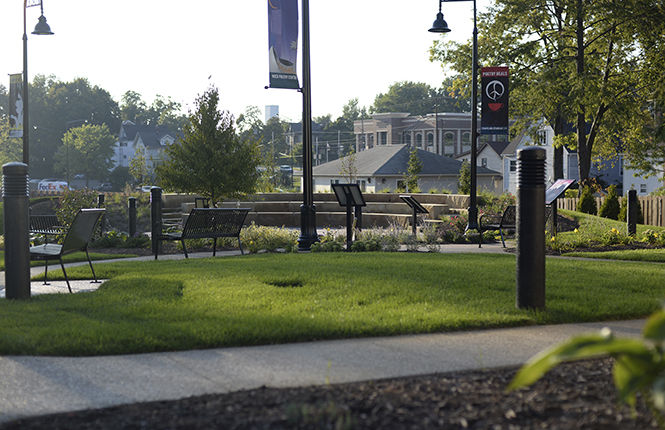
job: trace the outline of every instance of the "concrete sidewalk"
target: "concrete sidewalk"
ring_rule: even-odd
[[[103,407],[145,401],[174,399],[210,393],[221,393],[264,386],[277,387],[303,386],[336,383],[473,369],[480,369],[521,364],[536,353],[575,334],[593,332],[608,325],[618,336],[637,336],[645,320],[542,326],[436,334],[345,340],[132,355],[75,358],[61,357],[0,356],[0,422],[27,416]]]

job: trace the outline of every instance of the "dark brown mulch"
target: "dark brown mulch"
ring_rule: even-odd
[[[212,429],[426,429],[430,428],[477,429],[637,429],[657,428],[643,404],[639,404],[635,416],[628,407],[618,404],[611,376],[611,360],[605,359],[566,364],[556,368],[530,388],[510,393],[503,392],[515,372],[516,368],[441,374],[345,384],[286,389],[264,388],[217,395],[207,395],[172,401],[141,403],[103,409],[52,415],[20,420],[0,425],[2,430],[17,429]]]

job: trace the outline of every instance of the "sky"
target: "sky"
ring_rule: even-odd
[[[296,90],[264,89],[268,82],[268,43],[267,0],[119,0],[107,1],[85,0],[43,0],[44,14],[54,34],[50,36],[31,35],[40,13],[38,6],[27,8],[28,48],[28,68],[30,82],[36,74],[51,75],[65,81],[83,77],[107,90],[117,102],[128,89],[140,93],[149,105],[158,94],[181,103],[185,112],[193,108],[194,99],[212,84],[219,88],[222,108],[237,116],[249,106],[279,105],[282,119],[300,121],[302,114],[302,95]],[[311,77],[312,112],[314,117],[329,114],[336,118],[350,99],[358,98],[361,106],[370,106],[377,94],[384,92],[395,82],[407,80],[439,86],[446,74],[440,63],[430,63],[428,51],[434,40],[441,37],[462,42],[472,36],[473,5],[471,1],[443,3],[443,13],[452,31],[444,36],[428,32],[438,12],[438,0],[310,0]],[[8,74],[22,72],[23,0],[1,0],[0,5],[0,73],[5,87],[9,86]],[[487,7],[491,0],[478,0],[478,11]],[[298,61],[298,75],[302,76],[302,62]]]

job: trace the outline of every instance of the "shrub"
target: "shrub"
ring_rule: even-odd
[[[458,181],[458,194],[469,194],[471,186],[471,171],[469,162],[465,160],[462,164],[460,168],[459,176]]]
[[[627,221],[627,197],[621,197],[620,208],[618,216],[618,221]],[[637,224],[644,224],[644,219],[640,203],[637,206]]]
[[[62,225],[68,229],[72,222],[77,212],[82,208],[93,208],[97,206],[97,192],[89,189],[82,189],[80,190],[66,190],[61,197],[59,204],[56,210],[56,214]]]
[[[584,187],[579,199],[578,204],[578,211],[589,214],[596,215],[597,211],[597,205],[594,197],[590,187]]]
[[[478,208],[485,213],[496,214],[502,214],[506,207],[512,205],[516,205],[516,197],[509,193],[504,193],[498,196],[483,190],[478,196]]]
[[[616,220],[618,219],[620,209],[620,205],[615,185],[611,185],[608,189],[608,193],[605,198],[599,210],[599,216]]]
[[[107,232],[101,237],[95,240],[91,243],[91,247],[96,248],[148,248],[151,244],[150,238],[146,235],[140,235],[133,237],[128,237],[128,235],[124,233],[113,230]]]
[[[265,250],[269,252],[273,252],[281,248],[289,252],[293,251],[297,239],[298,233],[294,230],[289,230],[285,228],[268,227],[264,226],[257,226],[253,221],[249,226],[241,230],[240,239],[243,244],[246,245],[250,253],[256,253],[261,250]]]

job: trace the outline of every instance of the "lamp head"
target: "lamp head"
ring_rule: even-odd
[[[438,33],[446,33],[451,31],[451,30],[448,26],[447,22],[444,19],[442,12],[438,11],[436,19],[434,22],[432,26],[433,27],[429,29],[429,32]]]
[[[39,18],[34,30],[31,34],[40,35],[52,35],[54,34],[51,30],[44,15],[42,14]]]

